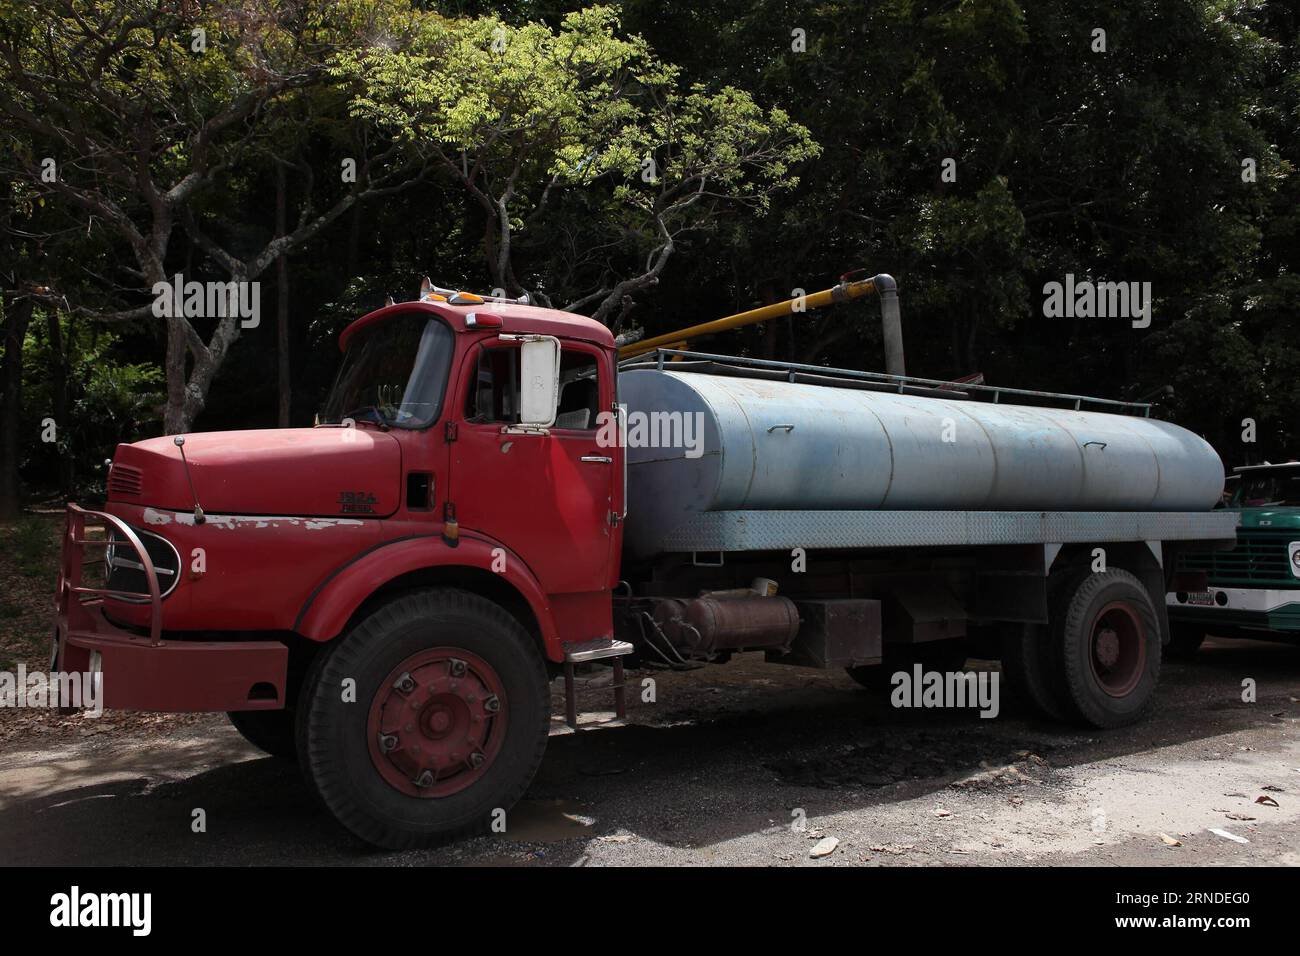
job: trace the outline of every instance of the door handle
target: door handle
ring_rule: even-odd
[[[604,463],[608,464],[613,462],[613,457],[596,455],[583,455],[580,460],[584,462],[595,463]]]

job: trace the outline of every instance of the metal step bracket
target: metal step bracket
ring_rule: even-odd
[[[577,730],[577,692],[575,684],[575,664],[613,658],[613,681],[610,688],[614,691],[616,718],[622,720],[626,715],[625,677],[622,657],[632,653],[635,649],[631,643],[608,637],[603,637],[581,642],[566,642],[563,668],[566,703],[566,722],[570,728]]]

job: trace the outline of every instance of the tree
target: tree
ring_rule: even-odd
[[[343,47],[368,44],[403,27],[409,17],[404,2],[370,4],[356,0],[319,4],[286,0],[249,0],[204,7],[181,3],[146,6],[126,1],[65,0],[41,5],[0,1],[0,115],[32,139],[30,151],[13,144],[14,174],[33,184],[45,198],[77,206],[90,229],[107,231],[130,252],[118,265],[121,307],[113,311],[72,299],[55,286],[48,301],[70,300],[73,308],[112,323],[155,317],[156,287],[169,281],[168,255],[177,225],[233,283],[252,283],[281,256],[311,239],[355,205],[393,195],[426,174],[427,166],[384,141],[373,142],[355,125],[347,130],[354,176],[316,196],[310,185],[298,191],[297,218],[287,233],[250,239],[228,213],[239,208],[241,177],[283,137],[278,122],[311,95],[328,97],[331,78],[325,64]],[[170,432],[186,430],[204,406],[208,391],[241,327],[239,316],[224,308],[223,314],[167,316],[165,427]]]
[[[537,22],[511,27],[493,16],[457,21],[429,14],[405,43],[341,52],[332,73],[354,85],[351,114],[406,143],[414,155],[431,158],[445,174],[461,185],[483,216],[483,253],[491,281],[509,295],[529,290],[543,303],[564,302],[567,310],[590,309],[593,318],[608,324],[629,307],[637,294],[655,285],[683,235],[710,227],[730,203],[765,209],[772,195],[797,184],[790,167],[818,152],[807,131],[779,109],[763,110],[736,87],[682,86],[678,70],[656,58],[642,38],[621,36],[615,10],[598,6],[565,15],[556,29]],[[567,271],[573,285],[556,285],[555,244],[525,272],[518,252],[546,232],[546,218],[566,190],[585,195],[587,248],[574,251],[583,263]],[[621,256],[641,260],[631,268],[613,263]],[[592,246],[611,255],[592,258]]]

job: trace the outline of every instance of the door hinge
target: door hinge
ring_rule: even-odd
[[[456,441],[458,437],[458,423],[454,421],[447,421],[445,427],[445,440],[448,442]]]
[[[607,514],[608,523],[613,527],[617,527],[622,519],[619,513],[611,510]]]

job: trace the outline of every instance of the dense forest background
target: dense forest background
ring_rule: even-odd
[[[337,332],[388,297],[413,298],[423,275],[444,286],[527,293],[598,318],[626,337],[661,332],[830,285],[845,271],[889,272],[899,279],[909,373],[942,379],[982,372],[990,383],[1159,401],[1161,414],[1206,436],[1229,464],[1300,457],[1300,59],[1300,4],[1275,0],[882,0],[625,0],[621,3],[229,0],[142,3],[86,0],[32,4],[0,0],[0,342],[0,514],[61,495],[94,494],[115,443],[169,431],[311,424],[338,360]],[[784,359],[878,370],[883,364],[873,301],[735,331],[713,345]],[[254,329],[215,317],[154,317],[151,286],[179,272],[187,279],[261,282],[261,323]],[[1155,304],[1148,329],[1121,319],[1044,317],[1043,286],[1066,277],[1151,282]]]

